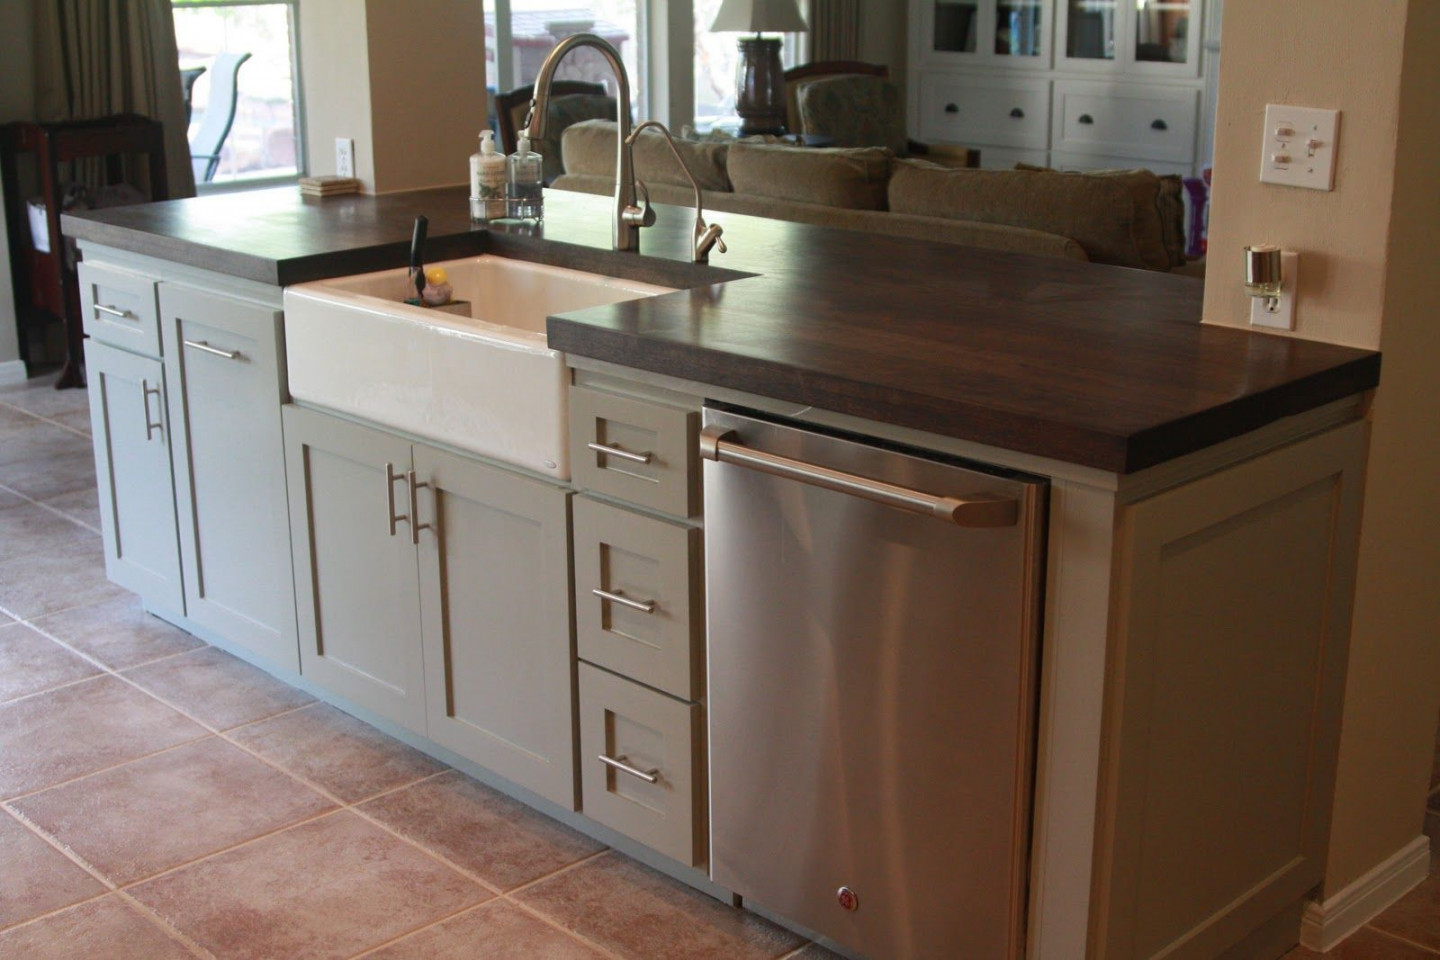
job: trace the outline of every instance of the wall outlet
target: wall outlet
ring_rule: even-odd
[[[1252,298],[1250,324],[1254,326],[1293,331],[1295,327],[1295,303],[1298,284],[1298,252],[1282,251],[1282,282],[1280,295],[1272,305],[1264,298]]]
[[[352,138],[336,138],[335,145],[335,171],[337,176],[346,177],[355,177],[354,153],[355,143]]]

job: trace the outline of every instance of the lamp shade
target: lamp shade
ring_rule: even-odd
[[[795,0],[724,0],[710,30],[714,32],[799,32],[807,29],[807,25],[798,8]]]

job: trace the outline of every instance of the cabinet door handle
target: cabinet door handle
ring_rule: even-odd
[[[639,601],[628,597],[619,592],[613,592],[593,587],[591,593],[603,600],[618,604],[647,614],[654,614],[657,605],[654,600]]]
[[[1152,130],[1163,131],[1168,130],[1168,123],[1163,119],[1156,119],[1150,124]]]
[[[629,764],[627,756],[623,755],[613,758],[604,754],[600,754],[596,758],[608,766],[619,771],[651,784],[659,783],[659,768],[653,768],[647,771],[643,771]]]
[[[228,351],[212,346],[206,341],[182,340],[184,346],[227,359],[232,360],[241,360],[245,359],[240,350]]]
[[[1081,114],[1078,118],[1078,123],[1085,125],[1091,125],[1095,122],[1092,116],[1088,114]]]
[[[387,483],[386,493],[389,536],[395,536],[398,521],[409,521],[410,517],[406,515],[396,515],[395,510],[395,497],[394,486],[397,481],[405,479],[405,475],[396,475],[393,463],[387,462],[385,468]]]
[[[589,441],[587,448],[595,452],[642,464],[649,464],[653,458],[653,453],[649,451],[638,453],[628,451],[614,445],[607,445]]]
[[[93,304],[94,312],[101,313],[121,319],[135,319],[135,315],[131,311],[97,303]]]
[[[144,409],[144,413],[147,441],[151,440],[155,432],[163,430],[163,419],[152,423],[150,417],[150,405],[149,400],[152,394],[159,400],[162,390],[157,386],[152,388],[146,379],[142,379],[142,402]]]
[[[1015,107],[1010,111],[1009,116],[1016,119],[1022,119],[1025,117],[1025,113],[1023,109],[1019,107]]]
[[[958,105],[954,103],[947,103],[944,108],[944,112],[948,114],[958,114],[959,110]]]
[[[417,473],[413,469],[406,472],[405,476],[408,490],[410,524],[412,532],[411,536],[412,544],[419,546],[419,532],[424,529],[435,529],[431,523],[418,523],[418,489],[431,487],[428,482],[417,482]]]

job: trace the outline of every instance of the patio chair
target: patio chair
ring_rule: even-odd
[[[561,150],[561,136],[567,127],[580,121],[594,119],[615,119],[617,114],[617,99],[608,95],[604,84],[584,81],[556,81],[552,85],[544,142],[531,144],[532,148],[542,154],[544,182],[548,184],[564,172]],[[518,144],[518,130],[524,123],[534,91],[533,83],[496,95],[494,102],[499,131],[499,148],[506,154],[513,152]]]
[[[211,83],[209,98],[198,129],[189,142],[193,169],[196,182],[211,182],[218,168],[221,150],[233,124],[238,97],[237,75],[240,68],[251,56],[249,52],[227,53],[218,54],[210,69]]]

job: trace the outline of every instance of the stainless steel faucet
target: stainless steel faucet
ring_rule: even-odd
[[[639,251],[639,228],[653,225],[655,217],[647,196],[643,209],[637,206],[631,137],[630,90],[629,81],[620,53],[607,41],[593,34],[581,33],[565,37],[553,49],[542,64],[534,83],[534,93],[526,120],[527,134],[533,143],[543,139],[553,78],[560,61],[575,48],[582,46],[594,47],[603,55],[618,80],[617,117],[619,129],[616,175],[615,211],[612,235],[614,249],[621,251]]]
[[[646,128],[655,128],[664,136],[677,162],[694,189],[695,201],[695,221],[692,239],[692,261],[698,263],[708,263],[710,250],[717,246],[722,253],[728,252],[724,243],[720,238],[724,230],[718,223],[707,225],[703,217],[702,194],[694,177],[676,146],[668,129],[658,121],[650,120],[642,123],[632,131],[625,140],[630,146]]]

